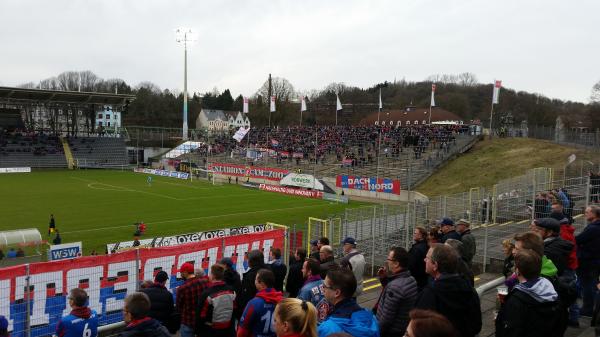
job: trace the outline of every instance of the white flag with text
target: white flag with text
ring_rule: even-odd
[[[276,110],[275,100],[276,98],[275,96],[271,96],[270,99],[270,112],[275,112]]]
[[[249,111],[249,99],[247,97],[243,97],[243,113],[248,113]]]
[[[492,104],[498,104],[499,102],[499,93],[501,86],[501,80],[496,80],[495,83],[493,93],[493,97]]]

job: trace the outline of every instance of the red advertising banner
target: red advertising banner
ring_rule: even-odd
[[[236,268],[241,274],[248,269],[246,255],[250,250],[259,249],[268,252],[271,247],[284,248],[284,230],[273,230],[269,231],[214,239],[172,247],[146,248],[108,255],[83,257],[73,259],[29,264],[29,274],[25,265],[0,269],[0,315],[4,315],[9,321],[9,330],[12,336],[26,336],[27,303],[30,303],[30,318],[31,336],[48,336],[54,334],[58,320],[71,311],[66,297],[72,288],[84,288],[89,295],[89,307],[97,312],[101,325],[122,321],[122,310],[125,297],[136,290],[140,280],[152,280],[159,271],[165,271],[171,276],[165,286],[173,292],[182,282],[177,271],[184,262],[192,262],[198,268],[208,271],[210,267],[224,257],[231,257]]]
[[[259,167],[240,165],[231,164],[223,163],[213,163],[208,166],[208,169],[212,171],[216,174],[231,176],[246,177],[279,181],[290,172],[284,169]]]
[[[260,184],[259,189],[261,190],[283,194],[306,197],[308,198],[323,199],[323,192],[314,190],[309,190],[282,186],[265,184]]]

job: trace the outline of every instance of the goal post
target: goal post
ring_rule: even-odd
[[[321,237],[327,237],[328,220],[313,217],[309,217],[308,219],[307,238],[306,242],[307,246],[307,252],[310,252],[310,242],[312,238],[318,239]]]

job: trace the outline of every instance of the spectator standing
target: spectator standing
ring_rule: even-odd
[[[310,258],[315,258],[313,259],[319,260],[319,254],[320,250],[318,244],[318,240],[311,240],[310,243]]]
[[[534,232],[542,237],[544,244],[544,255],[548,257],[553,262],[557,269],[558,276],[562,276],[568,265],[568,258],[574,246],[571,242],[566,241],[559,236],[560,232],[560,223],[556,220],[552,218],[541,218],[533,221],[534,228]]]
[[[276,305],[283,299],[282,293],[274,289],[275,277],[272,271],[265,269],[259,269],[255,278],[255,286],[258,291],[253,299],[249,301],[244,310],[238,326],[237,337],[252,337],[256,336],[269,337],[275,337],[275,332],[272,320]]]
[[[519,282],[506,297],[496,319],[496,337],[544,337],[554,335],[555,327],[553,323],[557,321],[559,312],[558,295],[550,281],[540,276],[541,268],[541,256],[532,250],[525,249],[518,252],[515,257],[515,269]]]
[[[431,310],[426,310],[414,309],[409,313],[410,322],[407,328],[407,332],[405,336],[416,337],[459,337],[458,333],[450,321],[445,317]]]
[[[231,258],[222,258],[220,263],[226,267],[224,275],[224,282],[233,288],[236,294],[236,299],[242,291],[241,278],[238,272],[234,268],[234,264]]]
[[[440,243],[442,237],[441,230],[439,226],[432,226],[429,230],[427,236],[427,240],[428,246],[431,246],[436,243]]]
[[[413,233],[413,238],[414,242],[408,253],[409,258],[408,263],[408,269],[410,273],[416,280],[419,291],[423,289],[427,283],[428,277],[425,271],[425,259],[428,248],[426,237],[427,239],[427,232],[425,228],[421,227],[416,227]]]
[[[514,258],[513,251],[515,246],[510,239],[506,239],[502,241],[502,249],[505,256],[504,262],[503,265],[503,272],[502,272],[506,279],[507,278],[513,274],[514,262]]]
[[[208,279],[205,277],[197,277],[194,271],[194,265],[187,262],[181,266],[179,271],[183,279],[185,280],[183,284],[177,288],[176,295],[176,307],[181,316],[180,335],[182,337],[193,337],[195,334],[197,300],[208,285]]]
[[[345,332],[355,337],[380,337],[379,330],[377,321],[371,312],[359,306],[353,296],[356,290],[356,279],[351,271],[344,269],[335,269],[329,271],[323,284],[325,296],[329,303],[333,304],[333,310],[326,319],[318,326],[318,333],[319,337],[326,337],[332,334],[340,332]]]
[[[268,268],[264,262],[264,257],[263,253],[259,250],[253,250],[248,253],[248,262],[249,270],[243,274],[242,279],[242,289],[241,293],[237,297],[237,302],[239,310],[236,316],[239,318],[241,315],[248,302],[256,296],[257,290],[255,283],[256,276],[259,270],[262,269]]]
[[[460,240],[463,244],[462,257],[470,268],[472,268],[472,261],[476,253],[476,240],[474,236],[470,230],[470,223],[464,219],[460,219],[457,223],[456,227],[456,231],[460,234]]]
[[[283,285],[287,272],[287,267],[284,263],[282,257],[281,249],[272,247],[269,252],[270,268],[273,272],[275,276],[275,289],[281,292],[283,291]]]
[[[302,272],[303,274],[304,284],[299,293],[298,298],[305,301],[310,301],[317,309],[318,314],[317,318],[319,322],[323,321],[329,313],[330,307],[324,295],[323,281],[320,275],[320,264],[318,260],[310,259],[304,262]]]
[[[446,217],[441,220],[440,224],[441,230],[443,234],[441,238],[440,243],[445,243],[447,239],[453,239],[461,241],[459,240],[461,239],[460,234],[457,233],[455,229],[454,221],[451,219]]]
[[[363,276],[365,268],[366,262],[363,254],[356,249],[356,242],[354,238],[350,237],[346,237],[342,242],[343,246],[344,257],[340,261],[340,266],[347,269],[351,270],[354,274],[357,281],[357,288],[354,297],[358,297],[362,294],[363,288]]]
[[[394,247],[389,251],[386,262],[386,270],[380,268],[378,275],[383,288],[379,298],[374,308],[379,326],[381,336],[402,336],[406,331],[409,320],[409,312],[413,307],[417,297],[418,291],[418,287],[416,281],[408,270],[409,256],[405,249],[400,247]]]
[[[321,266],[320,264],[321,272],[321,277],[324,278],[326,277],[327,273],[330,269],[339,267],[339,266],[335,261],[332,247],[328,245],[325,245],[320,248],[320,260]]]
[[[580,280],[583,293],[583,304],[580,315],[591,317],[593,310],[595,296],[596,298],[598,280],[600,272],[600,207],[596,205],[586,207],[585,216],[588,224],[580,234],[576,236],[577,250],[577,254],[579,265],[577,272]]]
[[[79,288],[74,288],[69,292],[68,303],[72,310],[71,310],[70,314],[60,319],[56,327],[56,335],[59,337],[75,337],[88,336],[93,337],[97,336],[98,319],[96,312],[92,310],[87,306],[88,296],[84,290]]]
[[[471,269],[465,260],[462,256],[464,250],[464,246],[462,242],[454,239],[448,239],[445,244],[455,249],[455,250],[459,257],[457,265],[457,273],[462,277],[474,288],[474,275]]]
[[[211,265],[209,278],[210,282],[208,288],[204,290],[198,301],[196,331],[198,336],[227,337],[235,337],[234,306],[235,308],[235,292],[233,287],[224,282],[226,266],[219,264]]]
[[[325,246],[329,246],[330,244],[330,242],[328,238],[326,237],[321,237],[317,242],[317,247],[320,254],[320,252],[322,247]],[[323,263],[323,261],[319,261],[322,263]]]
[[[119,336],[122,337],[169,337],[171,336],[166,327],[165,327],[158,321],[148,316],[149,314],[151,305],[150,300],[146,294],[140,292],[136,292],[129,295],[125,298],[125,304],[123,310],[124,316],[124,320],[127,324],[125,328]]]
[[[316,309],[310,302],[292,298],[288,298],[282,300],[277,306],[274,313],[274,320],[273,318],[274,327],[277,337],[317,337],[317,328]]]
[[[471,337],[475,336],[480,332],[482,325],[481,311],[479,297],[475,291],[466,280],[457,274],[457,266],[459,257],[454,248],[446,245],[437,244],[429,249],[426,258],[426,271],[435,280],[425,287],[418,298],[415,307],[419,309],[433,310],[443,315],[450,321],[463,337]]]
[[[172,293],[166,288],[166,284],[169,279],[169,275],[164,271],[159,271],[155,276],[153,284],[146,288],[139,290],[147,295],[150,301],[151,305],[148,316],[157,320],[172,333],[176,333],[179,327],[179,323],[178,314],[176,317],[174,310],[174,302]]]
[[[298,248],[296,251],[292,262],[291,260],[287,279],[286,286],[286,290],[289,294],[289,297],[293,298],[297,297],[300,290],[303,286],[303,266],[306,259],[306,250],[302,248]]]

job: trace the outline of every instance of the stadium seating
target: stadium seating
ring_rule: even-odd
[[[61,142],[58,137],[41,134],[29,134],[18,132],[12,133],[4,133],[0,134],[0,167],[21,167],[44,168],[66,168],[67,164]]]
[[[69,145],[75,161],[78,167],[99,168],[121,168],[128,165],[128,161],[125,142],[125,138],[115,137],[78,137],[78,138],[68,138]]]

